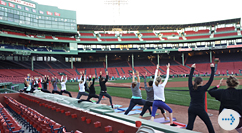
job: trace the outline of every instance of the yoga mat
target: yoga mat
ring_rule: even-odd
[[[146,113],[142,116],[144,117],[148,117],[151,116],[150,113]],[[135,115],[131,115],[134,117],[139,117],[141,115],[139,114]],[[159,113],[156,113],[156,115],[159,115]]]
[[[143,108],[139,106],[135,106],[135,107],[132,108],[134,109],[139,109]],[[128,109],[128,107],[124,108],[119,108],[117,109],[123,110],[124,110],[124,111]]]
[[[174,127],[181,128],[186,128],[187,125],[182,123],[176,122],[172,122],[178,126],[174,126]],[[165,125],[170,125],[170,123],[166,123]]]
[[[139,110],[133,110],[135,111],[130,111],[128,114],[128,115],[139,114],[142,112]],[[126,112],[122,112],[119,114],[124,114]]]
[[[114,109],[114,110],[116,113],[120,112],[124,112],[122,110]]]
[[[154,122],[163,123],[169,123],[171,121],[169,120],[165,120],[163,116],[162,118],[158,118],[154,119]],[[173,121],[176,121],[176,119],[177,118],[173,117]],[[170,118],[168,117],[167,117],[168,119]]]
[[[122,105],[113,105],[113,108],[118,108],[122,107]],[[111,106],[112,105],[108,106],[111,107]]]
[[[96,101],[95,100],[91,100],[91,102],[96,103]]]

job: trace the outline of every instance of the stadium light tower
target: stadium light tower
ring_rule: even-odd
[[[128,5],[128,0],[104,0],[105,7],[108,8],[110,14],[110,18],[111,16],[113,20],[112,19],[113,23],[120,22],[122,14],[123,13],[121,13],[124,6]]]

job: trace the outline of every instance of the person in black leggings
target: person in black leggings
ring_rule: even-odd
[[[201,77],[196,77],[194,81],[194,86],[192,83],[192,79],[195,67],[196,67],[194,63],[191,67],[190,76],[189,74],[189,79],[188,83],[191,100],[190,105],[188,111],[188,123],[186,129],[191,130],[193,129],[194,122],[196,118],[196,116],[199,116],[201,120],[203,120],[206,125],[208,129],[209,133],[213,133],[215,132],[212,124],[206,111],[205,110],[205,94],[212,82],[214,77],[214,64],[210,64],[211,70],[211,75],[209,80],[203,87],[203,81]]]
[[[112,99],[111,97],[107,92],[106,82],[108,81],[108,71],[106,71],[106,78],[105,80],[102,76],[102,71],[100,71],[100,77],[99,82],[101,89],[99,96],[99,98],[97,104],[101,101],[102,97],[105,96],[108,98],[109,98],[110,103],[112,108],[113,108]]]
[[[223,79],[223,78],[221,79],[219,84],[215,87],[209,90],[208,93],[217,100],[220,101],[219,115],[224,109],[231,109],[235,111],[240,114],[240,116],[242,116],[242,100],[241,101],[242,95],[242,90],[240,89],[235,89],[238,87],[239,83],[238,79],[237,78],[233,76],[229,76],[226,81],[226,83],[228,88],[226,89],[218,89],[222,83]],[[240,121],[238,125],[235,129],[240,133],[242,132],[242,117],[241,117],[240,117]],[[225,131],[222,129],[221,128],[221,132],[225,133],[227,131]]]
[[[43,88],[42,90],[41,88],[41,91],[47,93],[51,93],[51,92],[47,90],[47,88],[48,78],[47,80],[45,79],[42,80]]]
[[[93,78],[90,77],[89,79],[90,79],[89,83],[88,84],[89,90],[89,94],[87,99],[88,101],[92,98],[94,97],[95,98],[100,98],[98,97],[100,96],[96,95],[95,86],[94,88],[95,80],[95,75],[93,75]],[[92,79],[92,82],[91,80]]]
[[[132,110],[134,106],[138,104],[139,105],[144,105],[146,101],[143,99],[142,98],[141,90],[139,89],[140,85],[140,80],[139,73],[140,72],[136,71],[137,81],[135,81],[135,75],[133,70],[133,75],[131,87],[132,95],[132,99],[131,97],[130,103],[128,108],[125,112],[124,114],[126,115]],[[151,115],[151,110],[149,107],[149,109]]]
[[[147,76],[147,71],[144,78],[144,84],[147,95],[146,101],[142,110],[142,112],[141,112],[139,117],[142,118],[144,114],[147,110],[148,108],[149,110],[151,106],[152,107],[154,99],[154,93],[153,86],[153,82],[152,80],[147,83],[149,83],[149,87],[148,87],[146,82]],[[162,114],[163,115],[165,120],[168,120],[165,113],[164,109],[160,107],[157,108],[160,109]],[[160,76],[160,71],[158,75]],[[151,115],[151,112],[150,113]]]
[[[94,97],[95,98],[100,98],[98,97],[100,96],[96,95],[95,86],[94,88],[95,78],[95,74],[92,79],[90,75],[89,77],[89,81],[88,85],[90,92],[89,90],[88,98],[85,100],[82,99],[78,100],[78,104],[79,103],[83,101],[86,101],[91,102],[90,99]]]

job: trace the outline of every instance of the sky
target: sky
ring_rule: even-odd
[[[197,23],[229,19],[237,18],[241,18],[242,14],[242,0],[232,0],[226,1],[222,0],[66,0],[32,0],[40,4],[55,6],[59,7],[61,9],[73,10],[77,12],[77,24],[83,24],[106,25],[145,25],[160,24],[158,25],[167,24],[186,24]],[[111,2],[109,1],[114,1],[115,4],[106,4]],[[121,1],[119,6],[116,1]]]

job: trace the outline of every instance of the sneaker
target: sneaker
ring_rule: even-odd
[[[82,100],[78,100],[78,103],[82,102]]]
[[[170,124],[170,126],[177,126],[177,125],[173,123],[174,124]]]

